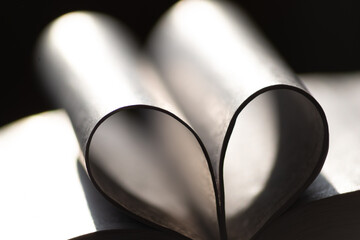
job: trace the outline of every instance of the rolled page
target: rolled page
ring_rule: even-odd
[[[219,211],[219,221],[222,238],[237,239],[249,239],[263,226],[286,209],[313,180],[319,172],[325,159],[328,147],[328,128],[326,118],[322,109],[318,103],[310,94],[302,83],[289,69],[257,31],[245,15],[234,6],[222,1],[180,1],[160,21],[150,39],[148,49],[169,89],[190,123],[199,136],[207,150],[215,177]]]
[[[360,134],[360,109],[360,100],[359,96],[360,84],[360,75],[357,71],[347,73],[315,73],[302,75],[301,78],[321,104],[327,116],[330,136],[329,150],[325,164],[316,180],[311,184],[291,208],[291,210],[284,213],[256,235],[255,239],[275,239],[279,240],[290,239],[359,239],[360,233],[360,204],[360,180],[359,176]]]
[[[203,146],[171,98],[149,62],[138,53],[134,42],[124,28],[111,18],[101,14],[86,12],[73,12],[65,15],[52,22],[44,32],[39,42],[36,61],[42,81],[50,95],[61,107],[65,108],[71,120],[84,157],[83,165],[94,184],[108,199],[147,223],[167,229],[192,239],[218,239],[218,229],[214,185]]]

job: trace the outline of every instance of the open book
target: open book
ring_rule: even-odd
[[[40,40],[35,61],[46,90],[58,105],[65,109],[75,133],[76,141],[64,113],[50,113],[33,118],[3,130],[2,135],[25,128],[42,133],[38,143],[20,134],[29,150],[23,154],[30,156],[35,145],[43,149],[41,157],[25,162],[25,176],[29,176],[29,194],[17,199],[19,208],[26,198],[35,194],[34,206],[44,202],[39,196],[53,199],[37,209],[32,208],[32,216],[38,216],[44,225],[54,220],[53,227],[30,228],[34,232],[56,229],[66,238],[81,236],[103,239],[121,237],[125,239],[160,238],[220,239],[281,238],[287,239],[303,226],[296,221],[302,216],[311,227],[311,220],[323,215],[315,210],[318,202],[327,209],[333,204],[341,204],[343,197],[311,202],[317,199],[336,194],[336,190],[322,174],[291,210],[287,211],[318,175],[324,162],[328,148],[328,127],[324,112],[299,79],[293,74],[255,30],[243,14],[225,3],[201,1],[184,1],[177,4],[167,13],[154,30],[147,46],[147,56],[139,51],[129,33],[112,18],[97,13],[79,12],[64,15],[49,25]],[[32,175],[42,177],[33,183]],[[324,235],[326,231],[320,231],[316,237]],[[79,145],[80,151],[79,157],[76,150]],[[356,236],[356,228],[350,233]],[[59,206],[69,206],[64,210]]]

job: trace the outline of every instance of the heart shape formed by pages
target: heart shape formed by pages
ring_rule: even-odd
[[[155,28],[148,45],[151,62],[140,54],[129,35],[116,21],[104,15],[87,12],[77,12],[64,15],[50,24],[40,40],[38,51],[38,66],[45,84],[61,107],[65,108],[72,122],[84,157],[83,164],[94,184],[109,200],[148,224],[172,231],[180,236],[195,239],[250,239],[265,225],[287,208],[318,174],[325,159],[328,146],[328,129],[325,116],[320,106],[259,35],[243,15],[224,3],[201,1],[186,1],[176,4]]]

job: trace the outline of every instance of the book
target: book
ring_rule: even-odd
[[[175,5],[162,19],[152,33],[146,49],[147,56],[139,50],[129,32],[112,18],[98,13],[80,12],[66,14],[49,25],[40,39],[35,60],[41,78],[47,92],[59,106],[65,109],[74,130],[81,154],[62,157],[53,162],[64,164],[64,172],[61,166],[38,169],[27,168],[48,181],[53,177],[60,181],[47,187],[55,197],[44,201],[49,204],[68,202],[72,207],[51,216],[67,223],[65,238],[124,238],[235,239],[266,238],[273,236],[286,238],[297,231],[297,217],[320,201],[322,207],[329,206],[320,198],[338,194],[322,175],[299,197],[318,175],[324,162],[328,148],[328,127],[325,114],[320,105],[240,11],[225,3],[206,1],[183,1]],[[45,129],[43,142],[38,143],[28,140],[31,145],[44,146],[54,136],[54,147],[60,149],[67,146],[77,146],[64,113],[48,113],[49,119],[40,122],[39,128]],[[39,193],[33,198],[40,202],[52,195]],[[69,130],[51,124],[47,130],[45,122],[57,122]],[[52,148],[46,159],[56,153],[53,148],[43,147],[44,151]],[[66,172],[68,182],[62,183],[61,176]],[[66,186],[63,193],[54,186]],[[359,236],[354,228],[351,236]],[[51,226],[58,229],[60,222]],[[293,231],[282,231],[285,226]],[[44,207],[39,206],[37,210],[43,212]],[[75,226],[84,222],[84,228]],[[326,236],[320,230],[317,236]],[[46,168],[47,177],[41,175]],[[330,200],[331,204],[342,201]],[[60,159],[71,159],[68,163]],[[8,129],[22,129],[18,126]],[[63,137],[63,142],[55,143]],[[75,229],[70,235],[71,226]]]
[[[76,237],[76,239],[139,239],[171,239],[175,237],[165,232],[150,228],[133,219],[105,199],[93,186],[79,160],[80,151],[69,118],[63,109],[28,117],[3,127],[0,131],[0,157],[3,171],[0,178],[2,193],[0,208],[1,215],[0,220],[2,228],[0,235],[2,239],[20,239],[24,238],[49,239],[66,239]],[[319,176],[301,196],[293,206],[264,229],[258,239],[357,239],[360,233],[358,228],[359,218],[359,183],[357,163],[360,138],[356,133],[360,127],[359,98],[357,93],[360,88],[360,75],[356,73],[346,74],[313,74],[301,75],[302,79],[322,105],[327,115],[330,127],[330,146],[326,163]]]
[[[64,110],[41,113],[15,122],[0,129],[0,158],[3,170],[0,176],[0,186],[2,190],[0,209],[0,222],[3,227],[0,235],[2,239],[20,239],[24,238],[37,239],[117,239],[171,239],[175,237],[162,231],[144,225],[130,217],[106,199],[92,184],[79,160],[80,152],[69,118]],[[360,88],[360,73],[334,74],[307,74],[299,76],[322,105],[327,115],[330,128],[330,147],[326,162],[318,177],[293,205],[264,229],[257,239],[357,239],[360,234],[358,226],[359,220],[358,198],[360,185],[357,170],[360,137],[356,133],[360,127],[359,97],[357,93]]]

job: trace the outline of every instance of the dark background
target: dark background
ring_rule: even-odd
[[[14,1],[10,4],[0,4],[0,46],[2,62],[1,66],[0,95],[0,126],[25,116],[53,108],[45,97],[36,79],[32,65],[32,53],[37,37],[46,24],[62,14],[76,10],[93,10],[107,13],[116,17],[131,29],[140,42],[144,43],[149,32],[158,19],[175,1],[125,1],[63,0],[59,1],[47,1],[43,3],[31,1]],[[243,0],[245,1],[232,1],[246,10],[266,36],[294,70],[299,73],[310,72],[332,72],[360,70],[360,5],[358,0],[329,0],[325,1],[313,0]]]

